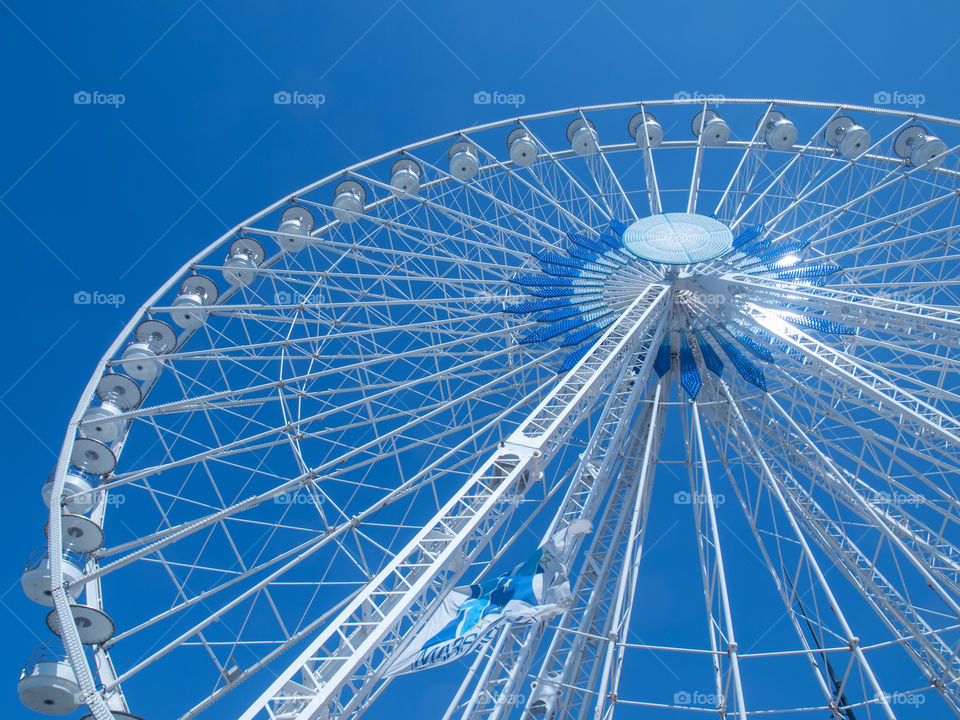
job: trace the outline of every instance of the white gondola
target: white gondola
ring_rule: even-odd
[[[480,166],[477,147],[471,142],[463,140],[453,143],[448,152],[450,174],[459,180],[465,182],[473,178],[479,170]]]
[[[79,514],[63,514],[61,518],[61,544],[64,551],[80,554],[90,553],[102,547],[105,538],[102,528],[92,520]],[[45,535],[49,536],[49,521],[44,528]]]
[[[366,199],[366,192],[361,184],[353,180],[344,180],[337,185],[334,191],[333,214],[341,223],[354,223],[364,211]]]
[[[138,325],[134,333],[135,341],[126,347],[121,358],[121,366],[125,374],[139,381],[150,381],[156,378],[162,368],[163,364],[158,356],[163,354],[175,347],[177,338],[176,334],[172,327],[163,321],[155,320],[145,320]]]
[[[664,132],[662,127],[653,114],[647,112],[635,114],[628,123],[628,131],[631,137],[633,137],[638,147],[645,149],[649,147],[652,149],[657,147],[662,143],[664,136]]]
[[[185,330],[196,329],[204,324],[208,316],[207,306],[215,302],[219,294],[216,284],[210,279],[205,276],[196,274],[187,277],[181,282],[179,293],[173,301],[172,306],[171,316],[175,323]]]
[[[400,158],[392,165],[390,182],[393,194],[399,197],[406,195],[415,195],[419,192],[422,175],[422,171],[420,165],[414,160],[407,158]]]
[[[947,144],[939,138],[928,133],[925,127],[918,125],[913,125],[900,132],[895,142],[895,152],[909,164],[915,167],[924,167],[931,170],[936,168],[944,161]]]
[[[699,138],[702,130],[703,136],[703,145],[711,147],[719,147],[726,144],[730,136],[730,128],[728,124],[715,110],[707,109],[696,114],[692,120],[691,127],[694,136]]]
[[[295,252],[303,249],[315,225],[314,217],[306,208],[299,206],[291,206],[284,211],[281,217],[281,222],[278,228],[277,243],[288,252]]]
[[[36,603],[44,606],[53,607],[54,603],[51,590],[51,581],[52,575],[49,558],[44,547],[38,549],[29,560],[21,577],[21,586],[26,597]],[[61,558],[63,581],[71,585],[66,595],[73,600],[77,600],[83,590],[83,585],[79,583],[83,576],[83,571],[78,565],[66,558]]]
[[[93,509],[97,499],[93,492],[95,488],[93,484],[79,474],[68,472],[65,476],[63,494],[64,502],[60,505],[65,512],[75,515],[85,515]],[[51,475],[41,488],[42,497],[46,506],[50,507],[52,495],[53,479]]]
[[[530,713],[535,717],[552,714],[552,710],[556,704],[559,688],[558,684],[559,678],[559,673],[555,672],[551,672],[543,681],[536,680],[531,683],[530,687],[531,697],[529,705]]]
[[[582,156],[590,155],[598,151],[599,147],[599,138],[592,121],[582,118],[577,118],[570,123],[566,130],[566,135],[567,139],[575,153]]]
[[[65,715],[73,712],[81,707],[81,689],[72,666],[63,652],[57,653],[44,648],[29,661],[21,673],[18,685],[18,693],[20,701],[25,707],[38,713],[49,715]]]
[[[769,148],[776,150],[787,150],[792,148],[796,142],[799,134],[798,127],[781,112],[776,110],[772,110],[758,120],[758,128],[762,122],[761,135]]]
[[[102,377],[97,388],[97,394],[101,401],[101,406],[91,406],[85,412],[80,425],[81,436],[90,437],[105,443],[110,443],[116,440],[125,428],[126,422],[117,418],[124,412],[138,406],[142,399],[140,388],[132,378],[119,373],[110,373]]]
[[[868,149],[871,144],[871,136],[867,129],[855,123],[850,116],[838,116],[828,123],[824,132],[824,139],[827,145],[835,149],[839,154],[850,159],[856,158]]]
[[[101,401],[109,403],[125,411],[139,406],[142,400],[142,394],[140,388],[132,378],[120,373],[108,373],[103,376],[98,384],[96,392]]]
[[[115,625],[112,619],[100,609],[84,605],[72,604],[70,609],[81,644],[101,645],[109,641],[115,634]],[[62,637],[61,626],[57,612],[54,608],[47,614],[46,621],[48,627],[57,637]]]
[[[99,406],[89,408],[84,412],[79,429],[81,436],[90,437],[105,443],[111,443],[119,437],[124,425],[123,421],[116,419],[123,413],[120,409],[109,403],[104,403]]]
[[[116,468],[116,457],[110,448],[101,442],[90,438],[76,438],[71,454],[71,464],[77,469],[92,475],[107,475]]]
[[[223,275],[230,285],[243,286],[249,286],[256,277],[260,266],[264,261],[265,253],[261,244],[252,238],[246,237],[241,237],[234,240],[231,244],[224,264]]]
[[[539,154],[539,149],[532,133],[523,127],[518,127],[511,131],[507,139],[507,145],[511,159],[516,165],[523,166],[528,166],[533,164],[536,160]]]

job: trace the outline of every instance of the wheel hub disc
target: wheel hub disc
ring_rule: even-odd
[[[719,257],[732,249],[733,233],[722,223],[710,217],[688,213],[668,213],[640,219],[629,226],[622,237],[627,248],[645,260],[666,264],[687,264],[706,261]]]

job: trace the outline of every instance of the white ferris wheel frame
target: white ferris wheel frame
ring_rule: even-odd
[[[65,646],[82,690],[84,702],[88,703],[96,720],[110,720],[112,714],[97,687],[97,681],[83,651],[65,590],[62,564],[61,515],[58,500],[63,497],[65,477],[83,413],[94,397],[98,380],[131,335],[137,324],[191,267],[231,240],[241,231],[300,197],[346,177],[372,164],[427,146],[491,129],[511,127],[536,120],[560,117],[573,117],[608,111],[635,109],[641,111],[667,106],[705,107],[706,103],[696,99],[642,101],[589,106],[522,116],[445,133],[423,141],[400,147],[331,174],[286,196],[226,232],[219,238],[197,253],[145,301],[99,360],[69,422],[54,473],[49,516],[48,550],[50,561],[52,595]],[[648,329],[649,316],[642,312],[651,306],[640,303],[634,310],[623,314],[571,373],[565,375],[550,397],[554,398],[570,383],[579,383],[579,391],[595,397],[601,387],[606,387],[615,381],[611,371],[613,354],[601,355],[600,349],[614,348],[614,353],[637,353],[638,328]],[[893,386],[878,388],[869,369],[852,365],[843,366],[838,362],[830,370],[871,392],[879,402],[890,404],[892,410],[917,419],[919,424],[953,442],[960,438],[960,426],[955,419],[931,415],[922,402]],[[755,105],[761,107],[797,107],[877,115],[960,128],[960,120],[895,109],[831,103],[805,102],[777,99],[742,99],[726,98],[718,105]],[[541,433],[535,441],[523,436],[521,428],[506,444],[500,453],[485,463],[478,476],[479,480],[502,460],[501,455],[511,453],[520,460],[509,467],[508,479],[499,486],[503,491],[525,471],[536,472],[536,457],[563,434]],[[318,707],[330,702],[336,688],[342,687],[349,675],[348,670],[366,661],[380,635],[371,634],[369,642],[358,648],[349,663],[341,666],[342,670],[329,677],[330,683],[323,693],[318,692],[304,707],[302,717],[318,717]],[[695,207],[703,143],[696,139],[665,140],[662,147],[697,148],[698,157],[690,185],[690,207]],[[260,702],[243,716],[243,720],[250,720],[272,699],[276,699],[284,683],[301,666],[296,664],[267,690]],[[724,397],[717,399],[717,407],[725,406],[738,422],[745,422],[736,402],[727,390]],[[819,354],[810,349],[818,342],[807,335],[796,340],[794,349],[813,358],[820,358]],[[553,407],[551,421],[558,423],[577,408],[575,402]],[[610,642],[603,681],[618,684],[620,678],[610,675],[616,643]],[[109,684],[117,678],[110,662],[101,662],[99,677],[101,683]],[[640,454],[647,458],[656,446],[653,422],[648,422],[649,432]],[[643,513],[642,493],[634,493],[637,504],[633,514],[633,529],[625,537],[637,535],[637,520]],[[749,141],[730,141],[727,146],[748,151],[763,144],[755,137]],[[625,581],[617,586],[616,596],[622,613],[623,595],[629,589],[630,573],[623,573]],[[945,314],[940,324],[960,331],[960,314]],[[634,143],[616,143],[599,146],[601,152],[636,149]],[[652,297],[645,301],[651,304],[662,302],[668,289],[651,286]],[[301,665],[311,659],[322,640],[317,640],[297,660]],[[868,159],[902,166],[901,158],[870,154]],[[799,508],[793,507],[780,494],[779,499],[795,525]],[[849,639],[859,662],[869,671],[869,664],[863,659],[852,632]],[[661,206],[657,193],[649,190],[651,210],[656,213]],[[573,150],[548,151],[553,158],[562,158],[571,155]],[[702,454],[702,430],[698,419],[694,430]],[[956,177],[959,173],[942,167],[932,171]],[[911,312],[909,303],[899,303],[893,311]],[[436,554],[435,565],[439,572],[446,554]],[[369,594],[356,599],[351,607],[360,605],[369,600]],[[647,170],[651,188],[656,188],[656,176]],[[894,717],[886,701],[881,698],[886,716]],[[314,234],[321,234],[337,222],[315,229]],[[228,301],[232,293],[226,291],[217,303]],[[474,530],[483,517],[481,512],[469,529]],[[356,707],[348,703],[341,706],[347,714]],[[400,608],[405,609],[415,600],[412,595]],[[827,152],[830,148],[808,146],[812,150]],[[878,518],[878,522],[885,527],[892,521]],[[716,521],[708,522],[712,532],[716,533]],[[843,302],[842,291],[837,291],[835,300]],[[459,535],[451,541],[451,547],[463,539]],[[763,474],[769,476],[772,470],[762,465]],[[829,594],[829,586],[821,575],[820,579]],[[796,537],[805,542],[797,525]],[[628,328],[621,325],[628,317],[631,321]],[[543,401],[541,412],[548,408],[549,402]],[[490,498],[486,512],[495,506]],[[383,633],[390,630],[389,624],[383,624]],[[349,608],[343,612],[344,620],[349,616]],[[457,497],[450,502],[451,507],[459,501]],[[504,160],[502,165],[510,165],[512,161]],[[731,657],[736,666],[736,652]],[[712,503],[705,506],[712,512]],[[875,689],[881,690],[874,679]],[[719,412],[713,407],[709,413]],[[646,467],[646,460],[639,465]]]

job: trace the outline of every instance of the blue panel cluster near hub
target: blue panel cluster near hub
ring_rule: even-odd
[[[515,284],[531,287],[556,286],[559,287],[602,287],[603,283],[597,280],[590,279],[563,277],[555,277],[550,275],[534,274],[524,274],[514,276],[511,281]]]
[[[680,384],[691,399],[696,399],[703,382],[686,333],[681,333],[681,346],[679,355],[680,373]]]
[[[763,230],[763,225],[752,225],[750,226],[746,226],[741,230],[733,241],[732,246],[735,249],[739,249],[747,243],[759,237]]]
[[[717,260],[730,269],[760,278],[820,286],[842,267],[819,258],[799,257],[812,241],[774,233],[763,224],[741,225],[737,234],[713,216],[684,213],[666,213],[627,223],[613,219],[606,230],[568,233],[563,247],[538,250],[532,255],[540,271],[517,273],[510,280],[529,297],[503,309],[508,313],[533,315],[538,325],[517,340],[524,345],[549,341],[573,349],[561,359],[557,372],[566,372],[576,365],[600,335],[617,317],[606,283],[628,268],[637,268],[636,260],[665,265],[692,265]],[[725,365],[721,351],[741,377],[765,392],[768,386],[761,363],[774,363],[773,349],[790,356],[796,353],[774,335],[744,319],[716,317],[706,312],[692,316],[689,328],[673,327],[657,348],[652,369],[663,378],[677,357],[680,385],[691,399],[696,398],[705,380],[699,364],[716,376],[722,376]],[[853,330],[837,322],[797,308],[789,313],[785,319],[793,325],[832,334],[854,334]],[[671,338],[679,340],[679,347],[671,347]]]
[[[653,367],[659,377],[663,377],[669,370],[671,365],[671,357],[670,336],[668,333],[661,342],[656,355]]]
[[[747,357],[744,353],[729,340],[720,333],[718,329],[713,326],[707,328],[716,341],[724,351],[742,377],[762,390],[767,391],[766,381],[762,369]]]
[[[708,342],[703,334],[699,329],[694,332],[706,368],[711,372],[717,376],[721,376],[723,371],[724,365],[722,359]]]
[[[563,252],[555,249],[544,249],[532,254],[541,269],[539,273],[517,273],[510,280],[532,298],[504,308],[507,313],[523,314],[542,313],[535,317],[540,325],[517,340],[523,344],[543,342],[562,336],[560,347],[576,347],[562,360],[558,371],[564,372],[572,368],[586,352],[595,338],[613,322],[616,317],[603,294],[605,282],[613,273],[632,264],[631,255],[624,248],[620,234],[627,225],[614,221],[608,230],[591,234],[580,232],[568,233]]]

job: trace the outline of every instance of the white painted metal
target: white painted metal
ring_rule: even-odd
[[[653,477],[652,468],[662,436],[665,405],[660,404],[663,388],[658,384],[649,408],[635,431],[633,445],[627,455],[625,468],[610,500],[584,559],[584,563],[574,591],[575,603],[562,617],[537,675],[537,683],[557,686],[557,702],[555,707],[546,709],[543,720],[548,720],[564,713],[577,717],[587,716],[592,703],[601,653],[605,647],[612,615],[605,613],[616,590],[618,574],[629,575],[624,559],[626,547],[640,538],[627,535],[633,512],[641,498],[641,488],[647,492],[647,504]],[[526,703],[526,712],[532,712],[533,695]]]
[[[643,339],[659,319],[670,291],[665,286],[651,286],[644,295],[636,299],[596,345],[522,423],[400,554],[368,585],[271,686],[242,718],[251,718],[269,702],[277,708],[297,703],[296,716],[309,718],[332,713],[342,717],[363,699],[364,692],[354,687],[351,699],[341,702],[337,694],[361,664],[368,668],[368,693],[391,652],[414,625],[398,626],[450,587],[460,575],[451,566],[451,559],[458,553],[468,558],[477,553],[504,517],[512,492],[522,494],[542,477],[541,464],[550,460],[598,395],[609,385],[625,359],[634,356]],[[302,699],[285,694],[284,687],[292,677],[308,666],[318,691]],[[341,644],[332,656],[318,655],[318,650],[332,637],[339,637]],[[371,627],[370,615],[383,618]]]
[[[574,481],[545,534],[545,538],[576,520],[587,520],[597,529],[613,525],[617,516],[608,514],[617,503],[609,503],[602,519],[597,522],[600,506],[613,484],[620,482],[624,487],[617,486],[613,493],[619,497],[633,477],[637,442],[645,436],[646,428],[656,425],[655,413],[659,411],[660,389],[656,391],[653,404],[644,408],[638,427],[630,439],[631,424],[623,422],[623,418],[633,418],[652,373],[652,355],[649,350],[658,346],[666,328],[666,314],[662,314],[656,332],[651,333],[632,362],[624,364],[615,389],[610,396],[577,469]],[[483,682],[478,685],[473,694],[485,700],[480,712],[475,709],[472,716],[499,718],[516,698],[525,697],[523,683],[534,660],[534,654],[543,637],[544,627],[538,626],[528,632],[514,631],[506,650],[502,649],[491,657]],[[577,542],[563,559],[564,565],[570,566],[579,547]],[[575,595],[581,597],[585,588],[577,583]],[[541,670],[540,682],[549,682],[545,675]],[[564,655],[565,664],[570,664],[570,655]],[[529,710],[532,697],[526,703]],[[565,618],[575,617],[567,612]],[[465,711],[463,718],[471,716]]]
[[[383,664],[457,578],[490,571],[552,498],[563,498],[549,529],[580,517],[600,518],[595,532],[570,559],[577,593],[573,607],[554,623],[507,628],[484,646],[444,716],[506,720],[527,712],[609,720],[620,707],[665,707],[663,699],[636,696],[623,673],[634,654],[653,649],[628,637],[642,571],[641,558],[661,433],[676,409],[687,420],[695,485],[710,499],[728,479],[710,468],[705,433],[714,444],[792,626],[780,654],[808,668],[814,700],[769,710],[755,706],[742,681],[766,655],[739,647],[746,613],[731,601],[730,543],[719,548],[726,507],[694,502],[703,573],[720,599],[707,607],[714,646],[656,650],[707,656],[727,715],[808,709],[843,720],[843,701],[892,717],[891,680],[873,660],[888,643],[898,644],[935,687],[920,696],[956,710],[960,611],[960,497],[952,482],[960,465],[960,363],[954,351],[960,335],[960,254],[950,249],[958,225],[957,121],[895,110],[768,99],[723,101],[720,113],[735,137],[719,149],[684,132],[691,116],[711,106],[700,98],[577,108],[457,130],[357,164],[298,191],[241,224],[199,253],[149,299],[107,351],[77,406],[49,489],[50,584],[56,617],[84,699],[99,720],[136,709],[137,682],[183,686],[182,717],[230,715],[300,718],[357,716],[396,686],[380,679]],[[545,327],[536,314],[504,312],[529,295],[512,278],[540,271],[534,253],[570,250],[569,232],[596,242],[613,222],[708,205],[734,233],[757,224],[773,245],[798,242],[795,264],[836,262],[843,268],[822,285],[777,275],[781,268],[737,253],[684,269],[685,280],[652,263],[589,251],[579,277],[616,321],[588,338],[591,351],[559,378],[555,369],[574,345],[522,342],[526,333]],[[95,489],[67,485],[77,429],[103,374],[120,363],[142,321],[172,313],[184,276],[222,277],[224,252],[242,235],[266,250],[242,280],[192,310],[200,319],[144,357],[142,404],[111,413],[118,437],[105,436],[119,464]],[[722,382],[706,371],[698,343],[693,349],[704,385],[694,405],[679,386],[679,331],[722,321],[751,334],[776,362],[760,362],[769,395],[742,381],[728,361]],[[89,512],[107,538],[84,559],[83,575],[65,588],[62,507]],[[83,588],[82,603],[118,619],[116,636],[85,654],[67,599]],[[889,633],[860,639],[851,628],[860,623],[816,563],[828,557]],[[847,114],[869,129],[874,140],[848,159],[823,142],[824,128]],[[808,139],[773,153],[757,120],[781,109]],[[656,147],[607,133],[639,113],[654,111],[665,137]],[[897,139],[919,123],[938,142],[935,162],[906,161]],[[578,156],[561,132],[574,119],[604,127],[594,152]],[[459,181],[439,158],[454,142],[468,143],[472,162]],[[401,155],[417,171],[417,192],[395,192],[389,169]],[[655,383],[650,367],[660,341],[657,329],[672,338],[671,368]],[[346,178],[359,186],[360,212],[337,206],[334,188]],[[516,128],[535,151],[516,164],[503,145]],[[179,665],[205,677],[205,693],[158,670]],[[831,632],[847,647],[819,648],[806,634],[807,623]],[[811,330],[813,320],[844,323],[852,335]],[[280,226],[293,215],[314,220],[295,237]],[[802,592],[815,593],[824,605],[808,613],[797,604]],[[171,600],[161,605],[139,583],[145,576]],[[835,686],[827,655],[845,658]],[[231,706],[241,682],[253,706]],[[132,592],[144,601],[125,610],[116,599]],[[301,588],[318,594],[315,603],[290,600]],[[689,288],[712,288],[721,298],[692,297]],[[334,575],[313,578],[305,569],[325,564]]]

